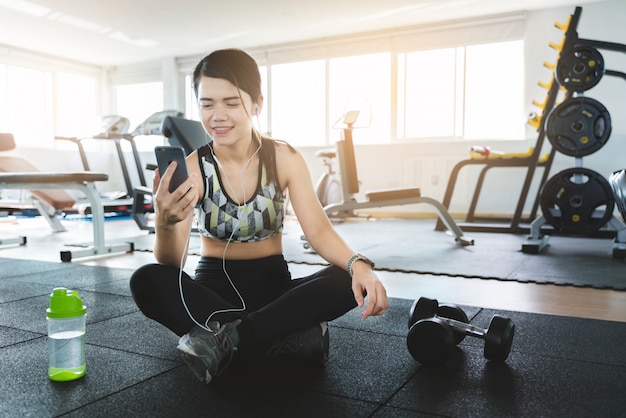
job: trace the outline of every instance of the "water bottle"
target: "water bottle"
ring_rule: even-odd
[[[48,345],[49,359],[48,377],[54,381],[68,381],[78,379],[85,375],[86,371],[85,354],[85,327],[86,309],[77,291],[60,288],[55,288],[50,296],[50,305],[47,311]]]

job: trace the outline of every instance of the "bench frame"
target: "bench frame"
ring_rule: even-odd
[[[104,229],[104,206],[95,185],[95,181],[108,181],[108,175],[104,173],[85,172],[63,173],[50,173],[32,172],[30,173],[0,173],[0,189],[52,189],[65,190],[69,189],[81,191],[87,198],[91,204],[93,228],[93,245],[78,250],[60,251],[61,262],[69,262],[77,258],[132,252],[135,250],[133,242],[110,245],[105,244]],[[0,245],[11,243],[19,243],[23,245],[26,241],[24,237],[14,239],[0,240]]]

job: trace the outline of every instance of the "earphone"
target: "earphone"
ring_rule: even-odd
[[[190,226],[187,240],[180,258],[179,273],[179,290],[182,304],[191,320],[197,325],[207,331],[211,332],[209,325],[211,318],[218,313],[237,312],[242,312],[246,310],[246,304],[244,299],[236,287],[226,269],[226,253],[235,233],[236,228],[233,228],[231,234],[226,243],[222,257],[222,269],[227,279],[240,300],[242,305],[241,308],[232,308],[213,311],[207,318],[203,324],[199,323],[192,315],[185,301],[182,285],[182,280],[183,264],[189,245],[191,234],[193,221],[190,221]],[[262,139],[259,133],[258,140],[259,144],[256,150],[244,164],[240,174],[240,181],[242,189],[242,195],[243,199],[241,204],[238,203],[237,216],[238,221],[242,218],[243,211],[247,205],[247,200],[244,179],[244,173],[260,150],[262,146]],[[221,163],[214,153],[213,148],[210,147],[211,154],[218,166],[223,167]],[[234,189],[224,169],[223,175],[230,189],[234,192]],[[258,105],[255,110],[258,112]],[[258,115],[255,113],[258,122]]]

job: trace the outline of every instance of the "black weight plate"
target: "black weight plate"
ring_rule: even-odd
[[[469,323],[468,317],[464,311],[459,307],[455,305],[451,304],[442,304],[438,307],[436,312],[437,316],[450,319],[464,323]],[[457,345],[464,340],[466,336],[465,332],[454,329],[453,330],[455,338],[455,342]]]
[[[498,315],[494,315],[491,321],[485,336],[484,356],[489,360],[501,362],[505,361],[508,358],[512,344],[515,330],[515,326],[511,319]]]
[[[596,231],[607,223],[612,216],[614,208],[614,197],[610,186],[607,180],[595,171],[583,168],[573,168],[561,171],[547,181],[542,189],[540,203],[543,215],[548,223],[554,227],[557,232],[576,234],[587,234]]]
[[[425,297],[421,297],[415,301],[410,309],[409,313],[408,328],[409,328],[418,321],[422,319],[429,318],[433,317],[437,312],[438,302],[436,299],[430,299]]]
[[[455,346],[454,341],[454,335],[450,327],[442,320],[438,318],[427,318],[416,322],[410,329],[407,338],[407,347],[412,357],[423,365],[430,365],[441,364],[449,358]]]
[[[597,49],[587,45],[576,45],[561,54],[555,70],[555,78],[558,83],[569,91],[582,92],[590,89],[597,85],[602,78],[605,72],[603,56]]]
[[[610,136],[612,128],[610,115],[607,109],[597,100],[587,97],[569,98],[551,110],[546,119],[545,130],[551,145],[558,151],[568,156],[581,157],[589,155],[597,151],[604,146]]]

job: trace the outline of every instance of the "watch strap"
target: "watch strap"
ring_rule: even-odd
[[[349,260],[347,264],[347,270],[351,278],[353,275],[353,265],[356,261],[361,260],[365,262],[370,265],[372,269],[375,267],[375,263],[371,260],[365,256],[359,253],[355,253]]]

